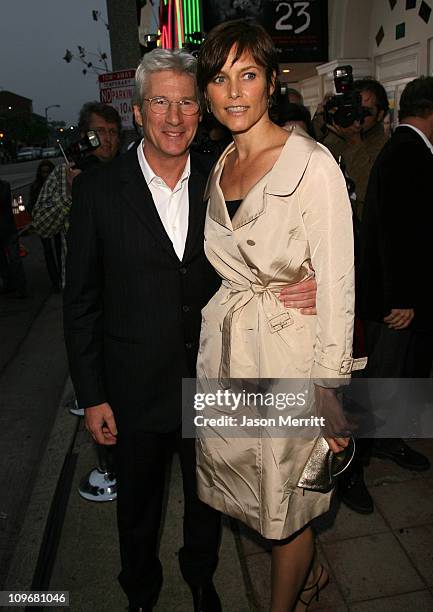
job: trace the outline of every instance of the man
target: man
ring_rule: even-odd
[[[345,128],[335,124],[326,126],[327,132],[323,140],[323,144],[328,147],[336,159],[342,158],[342,169],[347,176],[354,215],[355,243],[355,258],[358,259],[359,243],[359,229],[363,211],[366,190],[371,170],[377,156],[387,140],[383,128],[383,120],[389,108],[387,95],[383,86],[377,81],[373,79],[362,79],[354,82],[354,89],[360,93],[362,106],[366,113],[363,123],[356,121],[351,125]],[[339,481],[339,494],[344,503],[354,510],[361,513],[371,513],[374,509],[373,500],[364,482],[363,473],[363,467],[369,453],[371,442],[360,438],[357,442],[354,460]],[[359,340],[359,333],[355,333],[355,350]],[[365,377],[365,370],[361,375]]]
[[[335,125],[328,126],[329,130],[323,142],[330,150],[336,158],[342,155],[347,173],[355,183],[356,197],[355,209],[357,216],[361,220],[367,186],[372,166],[377,156],[387,140],[383,127],[383,120],[389,108],[388,98],[384,87],[377,81],[373,79],[363,79],[354,82],[354,89],[360,93],[362,106],[368,113],[365,117],[364,122],[355,121],[351,126],[344,128]]]
[[[366,322],[367,339],[372,345],[371,351],[382,351],[390,365],[381,364],[383,368],[390,371],[373,375],[388,376],[428,377],[431,371],[433,356],[432,330],[433,288],[430,275],[425,273],[432,261],[431,232],[433,219],[433,77],[421,77],[407,84],[401,96],[399,115],[400,124],[378,158],[372,172],[367,194],[365,218],[361,230],[361,313]],[[415,461],[414,470],[421,467]],[[392,349],[398,345],[398,352]]]
[[[189,152],[200,118],[195,78],[196,59],[184,52],[157,49],[145,55],[136,73],[137,96],[134,108],[135,118],[145,135],[142,142],[109,165],[74,182],[64,307],[66,340],[73,380],[80,406],[85,407],[87,428],[98,443],[117,446],[118,522],[122,567],[119,580],[129,600],[130,610],[151,610],[158,597],[162,582],[162,570],[157,551],[166,469],[166,458],[173,448],[178,449],[182,471],[185,503],[184,526],[184,545],[179,554],[181,571],[193,594],[194,611],[217,612],[222,608],[212,580],[217,563],[220,528],[220,514],[198,500],[196,492],[195,441],[181,438],[181,377],[194,377],[201,321],[201,310],[221,283],[203,253],[203,233],[206,208],[203,195],[212,160]],[[306,293],[294,295],[295,304],[311,306],[315,301],[303,300],[312,286],[305,282]]]
[[[87,102],[80,110],[78,125],[78,131],[82,139],[90,129],[98,134],[101,145],[89,152],[86,162],[80,169],[64,164],[58,165],[45,182],[32,212],[34,228],[42,238],[50,238],[60,233],[62,241],[62,277],[64,282],[64,267],[66,252],[66,233],[68,228],[70,211],[72,202],[71,191],[73,180],[82,170],[93,167],[94,163],[111,161],[117,154],[119,150],[120,141],[121,121],[118,112],[111,106],[97,102]]]
[[[429,377],[433,360],[433,284],[428,273],[432,264],[431,231],[433,219],[433,77],[421,77],[408,84],[401,95],[399,116],[400,124],[377,158],[372,170],[368,187],[362,224],[360,245],[361,249],[359,309],[364,323],[366,350],[369,359],[365,375],[371,378]],[[428,459],[412,449],[401,439],[375,440],[372,453],[377,456],[390,459],[407,469],[422,471],[429,469]]]
[[[1,294],[17,298],[27,298],[26,281],[24,270],[19,251],[19,245],[18,234],[14,219],[12,208],[11,190],[10,186],[7,182],[0,180],[0,276],[2,279],[3,285],[1,289]]]

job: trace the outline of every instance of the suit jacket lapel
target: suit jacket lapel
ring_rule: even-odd
[[[188,230],[183,259],[184,262],[192,257],[197,251],[203,249],[204,233],[204,225],[206,210],[206,204],[203,198],[208,174],[207,169],[200,166],[195,156],[191,155],[191,172],[188,185],[189,201]]]
[[[136,146],[123,155],[123,166],[121,171],[122,189],[122,194],[126,203],[133,209],[139,219],[160,242],[167,252],[179,261],[171,241],[166,232],[155,205],[150,191],[145,180],[138,161]]]

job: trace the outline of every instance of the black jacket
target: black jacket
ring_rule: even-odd
[[[433,227],[433,155],[419,135],[409,127],[399,127],[381,151],[372,169],[368,186],[361,229],[360,290],[358,297],[360,316],[365,319],[382,321],[392,308],[415,308],[414,327],[432,328],[433,298],[433,277],[431,272],[433,265],[432,231]]]
[[[125,430],[168,431],[176,429],[181,423],[181,378],[194,376],[201,321],[201,310],[219,286],[220,281],[204,256],[203,247],[203,233],[206,208],[202,198],[211,164],[192,154],[189,184],[189,226],[183,261],[179,260],[165,231],[140,168],[135,147],[117,159],[75,180],[69,230],[64,303],[64,325],[71,375],[80,406],[85,407],[108,401],[113,409],[119,428]]]
[[[12,210],[11,191],[9,183],[8,183],[0,179],[0,240],[4,241],[16,232],[16,227]]]

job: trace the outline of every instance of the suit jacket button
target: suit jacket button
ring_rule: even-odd
[[[185,267],[181,267],[179,270],[180,274],[185,275],[187,273],[187,269]]]
[[[193,346],[191,342],[187,342],[185,345],[186,348],[188,349],[192,349],[192,345]]]
[[[185,313],[190,311],[190,307],[187,305],[183,305],[182,308],[183,312],[185,312]]]

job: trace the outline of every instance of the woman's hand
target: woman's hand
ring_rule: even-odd
[[[337,454],[342,451],[348,446],[350,437],[349,439],[348,437],[342,438],[336,438],[324,437],[327,442],[330,449],[333,453]]]
[[[337,454],[346,448],[349,442],[349,438],[353,425],[346,418],[342,406],[335,389],[322,387],[315,385],[316,411],[317,416],[323,418],[322,432],[332,452]]]

